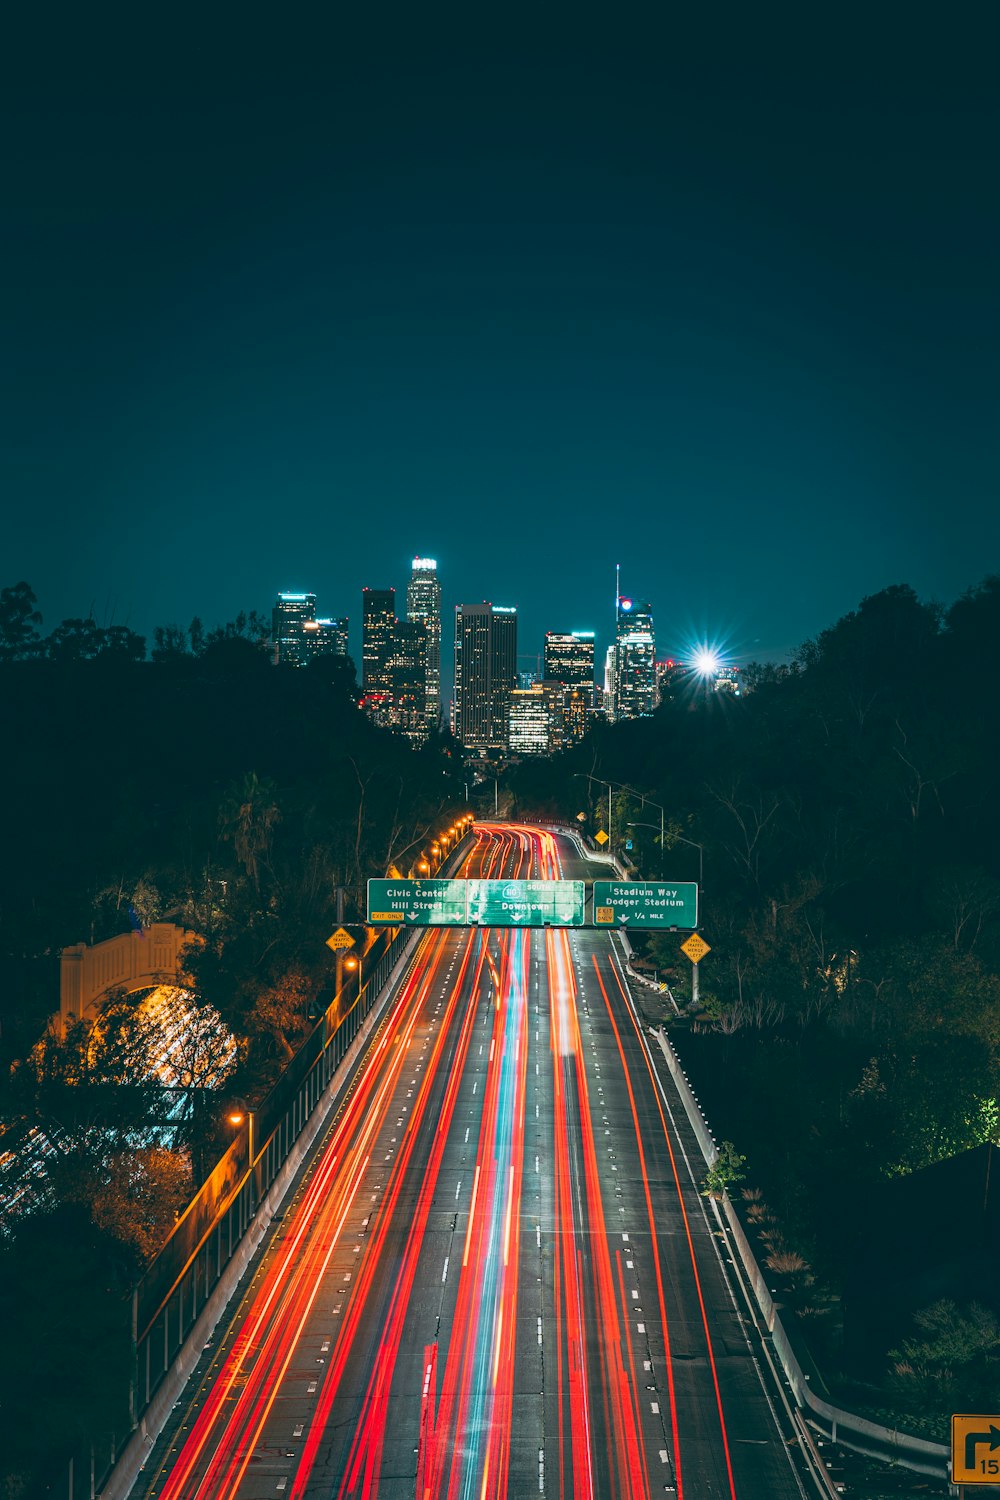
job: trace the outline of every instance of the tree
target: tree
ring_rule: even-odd
[[[1000,911],[1000,882],[990,876],[983,869],[947,867],[940,872],[932,902],[932,908],[956,950],[966,943],[970,950],[975,948],[986,923]]]
[[[96,1226],[133,1252],[139,1265],[146,1265],[160,1249],[169,1235],[177,1218],[190,1200],[192,1189],[192,1168],[184,1155],[158,1146],[148,1146],[116,1152],[99,1169],[77,1177],[65,1201],[75,1201],[85,1207]]]
[[[230,788],[219,812],[220,831],[224,840],[232,843],[237,856],[254,885],[255,893],[260,894],[260,867],[270,848],[272,832],[281,815],[276,798],[277,788],[266,778],[260,779],[256,772],[250,772]]]
[[[40,639],[36,626],[42,624],[42,616],[36,607],[37,600],[32,588],[23,581],[0,591],[0,662],[7,662],[29,658],[37,655]]]
[[[949,1299],[943,1299],[916,1312],[913,1320],[922,1336],[905,1339],[900,1349],[889,1350],[894,1385],[899,1393],[913,1402],[915,1409],[993,1411],[1000,1396],[1000,1320],[996,1312],[974,1301],[961,1308]]]
[[[85,618],[69,618],[62,621],[45,640],[44,649],[50,660],[66,663],[106,658],[123,662],[139,662],[145,658],[145,640],[126,626],[100,627],[91,615]]]
[[[746,1163],[746,1157],[738,1153],[733,1142],[724,1141],[719,1146],[716,1161],[705,1173],[702,1185],[702,1195],[714,1199],[722,1199],[727,1193],[730,1187],[743,1180],[746,1174],[743,1169]]]
[[[64,1035],[50,1029],[16,1070],[12,1084],[12,1105],[23,1116],[41,1121],[58,1147],[59,1157],[50,1167],[62,1186],[145,1137],[164,1120],[163,1090],[156,1071],[161,1038],[135,996],[110,994],[93,1024],[79,1018],[68,1025]]]
[[[162,663],[188,659],[192,653],[188,649],[188,634],[180,627],[174,624],[158,626],[154,628],[154,645],[150,656],[154,662]]]
[[[82,618],[66,618],[47,637],[44,644],[46,654],[51,660],[63,662],[90,660],[98,655],[102,647],[103,633],[93,617]]]
[[[308,1025],[310,1007],[317,995],[319,986],[315,977],[299,970],[290,970],[281,974],[277,982],[259,991],[247,1019],[248,1030],[260,1036],[268,1037],[275,1043],[286,1060],[290,1060],[296,1050],[293,1042],[299,1042]]]
[[[191,621],[188,628],[188,634],[192,654],[199,657],[204,650],[205,640],[205,629],[200,617],[194,616]]]
[[[205,640],[205,647],[217,645],[222,642],[237,639],[249,641],[259,648],[265,648],[270,639],[270,625],[265,616],[252,609],[249,613],[240,611],[234,620],[217,627],[209,632]]]
[[[146,656],[146,645],[145,638],[124,625],[112,625],[105,628],[103,634],[103,643],[99,654],[103,658],[114,659],[123,662],[135,663],[144,661]]]
[[[942,612],[937,605],[921,603],[912,588],[906,585],[894,585],[861,601],[860,606],[801,647],[796,656],[796,666],[804,673],[806,690],[814,689],[817,703],[848,728],[854,744],[894,717],[902,701],[912,699],[911,692],[926,674],[928,663],[935,659]]]

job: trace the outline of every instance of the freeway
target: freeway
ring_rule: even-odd
[[[336,1115],[314,1153],[279,1224],[134,1493],[150,1500],[221,1500],[225,1497],[363,1497],[482,1500],[504,1496],[619,1497],[681,1496],[779,1500],[806,1495],[793,1442],[696,1180],[700,1162],[667,1073],[647,1045],[609,933],[553,929],[433,929],[423,937]],[[590,878],[569,840],[529,826],[481,825],[463,873],[486,878]]]

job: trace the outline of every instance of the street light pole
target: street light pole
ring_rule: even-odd
[[[698,850],[699,854],[699,899],[703,883],[703,846],[697,842],[687,839],[683,836],[672,832],[672,838]],[[700,924],[700,906],[699,908],[699,926]]]
[[[703,845],[672,831],[672,839],[686,844],[698,850],[699,856],[698,907],[697,913],[699,926],[701,918],[701,899],[703,887]],[[644,806],[648,801],[650,806],[660,811],[661,852],[665,842],[664,808],[633,788],[625,787],[621,789],[638,797]],[[700,997],[699,974],[699,965],[692,962],[692,1003],[697,1006]]]
[[[656,824],[629,822],[626,827],[632,828],[636,827],[645,828],[649,828],[656,832]],[[660,871],[661,882],[664,878],[663,861],[662,834],[661,829],[661,848]]]
[[[608,829],[609,853],[613,853],[612,824],[612,789],[615,784],[603,778],[599,778],[587,773],[573,773],[574,779],[586,779],[590,782],[597,782],[597,784],[607,786],[608,792]]]
[[[701,919],[701,899],[703,887],[703,846],[695,841],[690,840],[679,834],[672,832],[672,838],[698,850],[699,858],[698,903],[697,913],[698,923],[700,927]],[[699,977],[699,964],[692,962],[692,1005],[698,1005],[700,996]]]
[[[343,949],[338,947],[335,952],[335,997],[337,1001],[338,1013],[340,1008],[340,994],[343,983]],[[336,890],[336,917],[338,932],[342,928],[344,919],[344,887],[337,885]]]

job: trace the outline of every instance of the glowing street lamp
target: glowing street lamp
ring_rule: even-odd
[[[237,1130],[246,1123],[247,1130],[248,1165],[252,1169],[254,1161],[254,1110],[238,1104],[231,1107],[226,1117],[228,1122]]]

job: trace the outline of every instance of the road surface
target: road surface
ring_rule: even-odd
[[[266,1250],[134,1492],[153,1500],[220,1500],[224,1497],[380,1497],[384,1500],[487,1500],[491,1497],[727,1497],[732,1500],[782,1500],[807,1494],[775,1391],[768,1390],[746,1312],[726,1275],[725,1254],[696,1183],[704,1168],[658,1052],[647,1047],[610,934],[588,930],[440,929],[426,934],[331,1127],[317,1148]],[[569,840],[531,827],[482,825],[464,873],[486,877],[594,878]]]

